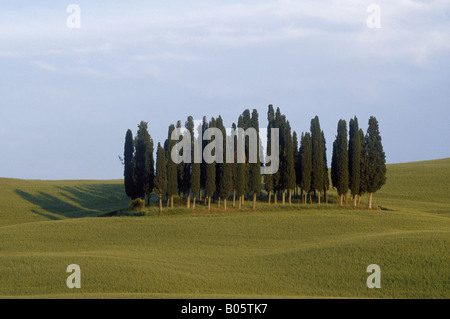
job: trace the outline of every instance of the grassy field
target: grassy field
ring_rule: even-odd
[[[167,210],[161,215],[154,206],[146,211],[144,216],[99,217],[107,213],[127,208],[128,200],[124,195],[122,181],[31,181],[0,179],[0,298],[267,298],[450,298],[450,198],[449,193],[450,159],[433,161],[388,165],[388,183],[374,195],[374,203],[380,209],[367,211],[362,204],[357,210],[350,207],[339,208],[336,204],[312,205],[299,204],[276,206],[259,203],[257,212],[250,209],[224,211],[215,207],[212,213],[208,213],[202,204],[194,212],[179,207]],[[66,267],[73,263],[81,266],[81,289],[68,289]],[[378,264],[381,268],[381,289],[367,289],[368,264]],[[331,192],[330,201],[335,198]]]

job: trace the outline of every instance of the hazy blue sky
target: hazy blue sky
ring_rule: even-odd
[[[364,131],[371,114],[378,118],[388,163],[392,163],[450,157],[450,1],[292,1],[159,1],[135,1],[131,4],[121,1],[1,1],[0,7],[0,176],[39,179],[96,179],[121,178],[124,172],[117,155],[122,155],[126,129],[131,128],[135,134],[139,121],[148,120],[152,139],[163,142],[166,137],[168,125],[191,115],[196,119],[221,115],[229,128],[245,108],[256,108],[260,115],[260,126],[265,126],[268,103],[280,108],[298,134],[309,129],[310,119],[318,115],[326,135],[329,159],[339,118],[348,119],[356,115]],[[68,28],[66,7],[73,2],[81,8],[81,29]],[[381,28],[369,29],[365,22],[371,13],[365,10],[373,2],[381,8]]]

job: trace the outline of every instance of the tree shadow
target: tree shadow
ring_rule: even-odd
[[[88,185],[66,186],[56,186],[55,195],[39,191],[36,193],[28,193],[16,188],[15,193],[32,204],[39,207],[39,209],[31,209],[32,213],[54,220],[68,218],[94,217],[125,207],[128,203],[128,199],[121,184],[90,184]]]

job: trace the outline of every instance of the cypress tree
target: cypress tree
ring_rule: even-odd
[[[156,174],[154,182],[155,186],[154,188],[155,192],[159,199],[160,212],[162,212],[162,199],[165,195],[167,191],[167,177],[166,164],[165,151],[158,142],[157,154],[156,165]]]
[[[223,198],[224,202],[224,207],[225,211],[227,208],[226,206],[229,195],[233,187],[232,174],[232,163],[226,163],[226,152],[227,136],[225,128],[221,116],[219,116],[216,123],[217,127],[221,130],[223,138],[223,143],[222,147],[223,153],[222,163],[217,163],[216,166],[218,169],[218,175],[216,175],[217,179],[217,191],[219,195]]]
[[[261,166],[259,154],[259,128],[258,113],[255,108],[252,113],[251,120],[251,124],[250,122],[251,127],[255,129],[257,133],[257,159],[256,163],[249,163],[249,191],[253,192],[253,209],[257,208],[256,207],[256,200],[257,194],[259,194],[261,190]]]
[[[312,187],[311,185],[312,169],[312,145],[311,136],[308,132],[304,134],[302,133],[300,150],[299,154],[300,160],[300,172],[301,176],[300,185],[301,188],[305,193],[304,203],[306,204],[307,195],[310,191]]]
[[[300,183],[300,174],[296,173],[299,171],[299,152],[298,137],[296,132],[294,130],[292,135],[293,145],[293,151],[294,165],[294,169],[296,177],[295,184],[295,189],[296,191]],[[297,196],[297,194],[294,195]]]
[[[333,143],[332,157],[331,166],[331,178],[332,186],[335,188],[337,188],[338,184],[338,177],[337,170],[338,172],[337,161],[337,140],[335,139]]]
[[[194,132],[194,122],[192,116],[188,116],[187,120],[185,123],[186,132],[190,135],[185,134],[184,138],[188,139],[190,137],[191,150],[190,159],[190,163],[184,163],[183,186],[183,190],[187,195],[187,208],[190,208],[190,204],[191,182],[191,177],[194,161],[194,145],[195,141]]]
[[[133,142],[133,136],[132,132],[129,128],[126,133],[124,149],[124,184],[126,195],[132,199],[135,199],[135,186],[133,172],[134,147]]]
[[[286,121],[285,130],[285,136],[286,158],[286,169],[285,173],[286,177],[286,186],[289,195],[288,200],[289,204],[291,204],[292,192],[296,185],[296,179],[294,159],[294,145],[291,134],[291,128],[289,122],[290,121]]]
[[[180,162],[182,163],[176,164],[177,170],[177,190],[178,191],[182,199],[186,189],[185,181],[186,183],[186,181],[184,177],[185,169],[185,163],[184,161]],[[176,126],[177,132],[181,132],[182,125],[180,120],[178,120]],[[174,141],[177,142],[179,141]]]
[[[324,152],[323,153],[324,173],[323,177],[324,189],[324,195],[325,201],[327,204],[328,200],[328,196],[327,192],[329,188],[330,183],[328,171],[327,160],[327,154],[326,141],[325,136],[323,130],[322,133],[322,143]]]
[[[274,120],[275,116],[273,107],[274,106],[270,105],[268,107],[268,111],[267,115],[268,115],[267,137],[267,154],[272,154],[271,145],[271,129],[273,128],[274,124]],[[273,174],[266,174],[264,177],[265,190],[267,191],[268,195],[268,202],[270,205],[271,199],[271,195],[274,190],[274,185]]]
[[[367,191],[369,194],[369,209],[373,208],[372,207],[372,201],[373,193],[377,191],[385,184],[386,180],[386,164],[385,155],[381,141],[378,122],[375,117],[371,116],[369,120],[369,124],[365,140],[367,156],[367,174],[368,180],[367,187]]]
[[[148,132],[148,123],[143,121],[142,120],[138,126],[138,130],[136,138],[135,146],[134,177],[136,187],[136,191],[135,196],[144,199],[146,195],[150,195],[152,190],[151,186],[154,176],[154,170],[151,169],[151,159],[153,150],[152,147],[152,141],[150,136]]]
[[[360,187],[360,172],[361,150],[361,143],[360,138],[358,121],[356,116],[352,119],[350,119],[349,128],[349,149],[348,153],[349,159],[349,185],[353,198],[353,203],[356,208],[356,198],[359,193]]]
[[[201,199],[202,193],[202,189],[205,190],[206,188],[206,172],[207,164],[204,159],[203,156],[203,151],[206,145],[207,145],[207,141],[206,141],[202,139],[199,142],[201,146],[201,155],[202,160],[200,166],[201,167],[200,184],[201,189],[200,192],[200,201]],[[206,116],[204,116],[203,119],[201,130],[201,136],[204,136],[205,131],[207,130],[209,125]]]
[[[236,166],[236,193],[238,197],[239,206],[239,210],[240,209],[243,202],[243,198],[245,191],[246,180],[245,171],[245,163],[237,163]],[[239,128],[243,128],[243,118],[241,114],[238,119],[238,123],[237,127]],[[241,141],[245,140],[241,130],[238,133],[237,140]],[[238,145],[237,142],[236,145]]]
[[[245,167],[244,171],[245,187],[245,191],[243,192],[247,193],[247,197],[249,196],[248,194],[251,190],[251,182],[249,174],[250,167],[249,162],[249,140],[248,136],[244,136],[245,140],[244,142],[245,154]],[[243,127],[244,131],[251,127],[251,118],[250,111],[251,110],[247,109],[242,113],[243,123]]]
[[[337,179],[337,191],[340,198],[340,204],[342,207],[343,201],[343,196],[347,193],[348,189],[349,178],[348,167],[348,153],[347,130],[347,125],[345,120],[339,120],[338,125],[336,140],[337,162],[337,173],[336,171]]]
[[[283,149],[284,151],[283,144],[284,146],[282,130],[283,124],[283,117],[279,107],[277,107],[274,118],[273,123],[273,128],[279,128],[279,167],[278,171],[274,174],[272,176],[274,191],[274,203],[277,204],[278,198],[278,194],[284,187],[283,173],[285,163],[284,158]]]
[[[320,205],[321,192],[324,188],[324,155],[323,157],[324,152],[323,145],[322,132],[320,127],[319,119],[317,115],[315,118],[311,120],[311,125],[310,129],[311,133],[312,149],[312,172],[311,183],[312,189],[315,189],[318,193],[318,202]]]
[[[167,195],[169,195],[171,208],[173,208],[173,196],[177,194],[178,187],[177,164],[172,160],[171,155],[171,151],[176,144],[177,141],[171,140],[171,135],[175,127],[173,124],[170,124],[168,132],[168,148],[166,151],[167,173]]]
[[[360,161],[360,183],[358,195],[359,195],[359,204],[361,200],[361,196],[367,192],[368,177],[367,174],[368,170],[367,169],[367,154],[365,146],[365,138],[364,133],[362,129],[359,129],[359,134],[361,146]]]
[[[216,190],[216,163],[215,161],[212,163],[206,163],[206,171],[205,192],[206,197],[207,195],[208,201],[208,210],[211,210],[211,198],[212,196]],[[212,118],[209,124],[209,127],[215,127],[215,120],[216,119]],[[215,154],[215,148],[211,153],[212,156],[216,155]],[[215,138],[212,138],[210,142],[214,142]]]
[[[235,203],[237,187],[238,180],[237,177],[237,133],[230,137],[234,140],[233,145],[234,145],[233,154],[233,158],[234,160],[232,164],[232,180],[233,188],[232,186],[233,194],[233,207],[235,207]],[[232,126],[233,131],[236,132],[237,127],[235,123],[233,123]]]
[[[190,177],[190,184],[193,196],[193,203],[192,208],[195,209],[196,199],[201,189],[200,188],[200,180],[201,170],[200,163],[194,163],[194,161],[192,161],[191,165],[192,169]],[[194,143],[198,142],[199,141],[195,141],[195,138],[192,134],[193,140],[194,138]],[[195,155],[195,150],[193,147],[193,151]],[[199,155],[201,154],[196,154]]]

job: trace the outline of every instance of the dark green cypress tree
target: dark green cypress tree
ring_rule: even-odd
[[[293,141],[293,149],[294,165],[294,169],[296,176],[295,186],[295,190],[296,190],[300,183],[300,174],[296,173],[299,171],[299,150],[298,137],[296,131],[293,131],[292,137]],[[297,196],[296,192],[295,191],[295,196]]]
[[[331,164],[331,178],[332,186],[335,188],[337,188],[338,183],[337,172],[337,140],[335,139],[333,143],[332,157]]]
[[[238,180],[237,177],[237,134],[232,135],[234,136],[229,137],[234,140],[233,143],[234,147],[233,152],[233,156],[234,160],[232,164],[232,180],[233,188],[232,186],[233,194],[233,207],[235,207],[235,203],[237,187]],[[237,127],[235,123],[232,124],[232,129],[236,132]]]
[[[247,197],[249,196],[249,192],[251,192],[251,182],[249,174],[250,167],[249,162],[249,140],[248,136],[244,136],[245,140],[245,145],[244,143],[245,151],[245,163],[246,163],[244,171],[245,185],[245,191],[243,192],[247,193]],[[248,129],[251,125],[251,118],[250,111],[251,110],[247,109],[242,113],[243,123],[243,127],[244,131]]]
[[[133,140],[133,136],[132,132],[129,128],[126,133],[124,149],[124,183],[126,195],[132,199],[135,199],[135,186],[133,173],[134,149]]]
[[[385,153],[384,153],[380,135],[378,122],[375,117],[371,116],[369,122],[367,133],[365,139],[366,148],[367,156],[367,177],[368,175],[367,191],[369,194],[369,209],[373,208],[372,207],[372,201],[373,193],[377,191],[385,184],[386,180],[386,164]]]
[[[345,120],[340,120],[338,123],[337,135],[336,138],[337,166],[336,178],[337,176],[337,191],[340,198],[340,204],[342,207],[344,195],[348,192],[349,175],[348,168],[348,153],[347,130],[347,125]]]
[[[238,197],[239,207],[240,210],[243,202],[243,198],[245,191],[246,187],[245,185],[247,184],[245,170],[245,163],[237,163],[236,166],[237,181],[236,182],[236,193]],[[241,114],[238,119],[238,123],[237,127],[242,129],[244,125],[243,121],[243,117]],[[240,130],[238,133],[237,140],[243,141],[244,140],[244,136]],[[237,143],[236,146],[238,145]]]
[[[201,150],[201,155],[202,161],[200,165],[201,169],[200,182],[201,187],[200,194],[200,201],[201,199],[202,189],[205,190],[206,188],[206,173],[207,163],[204,161],[203,156],[203,151],[208,142],[202,139],[199,143],[202,145]],[[206,117],[204,115],[201,130],[201,136],[204,136],[205,131],[208,129],[209,124]]]
[[[317,115],[315,118],[311,120],[311,125],[310,129],[311,133],[312,149],[312,172],[311,183],[312,189],[315,189],[318,193],[318,203],[320,204],[321,193],[324,188],[324,166],[324,153],[322,136],[322,132],[320,128],[320,123]]]
[[[272,176],[274,188],[274,203],[277,204],[278,200],[278,193],[284,189],[284,176],[283,172],[285,164],[285,157],[283,153],[284,148],[283,135],[283,129],[282,131],[283,123],[283,115],[282,115],[279,107],[277,107],[273,123],[273,128],[279,128],[279,167],[278,171],[274,174]]]
[[[153,170],[151,170],[151,163],[152,149],[151,138],[148,132],[148,123],[143,121],[142,120],[138,126],[138,130],[135,143],[135,151],[134,172],[135,188],[136,192],[135,194],[136,198],[140,198],[144,199],[146,195],[152,191],[150,183],[153,178]]]
[[[196,199],[201,189],[200,186],[200,180],[201,170],[200,163],[194,163],[194,161],[192,161],[191,165],[192,169],[190,177],[190,183],[191,189],[193,196],[193,203],[192,208],[195,209]],[[192,135],[193,140],[194,138],[194,143],[199,143],[195,139],[194,135]],[[193,154],[195,154],[195,148],[192,148]],[[200,153],[196,155],[200,156]],[[200,152],[200,147],[198,151]]]
[[[268,111],[267,115],[268,115],[267,137],[267,154],[272,154],[271,145],[271,130],[274,126],[274,121],[275,117],[274,110],[272,105],[268,105]],[[273,174],[267,174],[265,175],[264,176],[264,180],[265,190],[267,191],[268,195],[268,202],[270,205],[271,199],[271,195],[274,190],[274,185]]]
[[[353,198],[353,203],[356,208],[356,198],[359,193],[360,187],[360,172],[361,150],[361,144],[359,130],[358,120],[356,116],[352,119],[350,119],[349,128],[349,149],[348,153],[349,157],[349,185]]]
[[[322,133],[322,141],[324,153],[323,151],[324,174],[323,176],[324,190],[324,195],[325,203],[329,202],[328,201],[328,191],[330,184],[329,175],[328,173],[327,156],[326,140],[325,137],[323,130]]]
[[[166,152],[167,172],[167,195],[169,195],[171,208],[173,208],[173,196],[177,194],[178,186],[177,165],[172,159],[171,154],[172,148],[176,145],[176,141],[171,140],[171,135],[175,127],[172,123],[168,130],[168,148]]]
[[[226,162],[226,152],[227,136],[225,127],[224,127],[222,119],[220,115],[217,120],[217,127],[221,130],[223,138],[223,143],[222,147],[223,153],[222,163],[217,163],[215,167],[218,167],[218,175],[216,175],[218,181],[217,186],[217,191],[220,197],[222,197],[224,201],[224,209],[227,210],[227,200],[233,187],[232,172],[232,167],[233,163]]]
[[[192,116],[188,116],[187,120],[185,123],[186,133],[184,137],[185,138],[190,140],[191,154],[189,154],[190,158],[190,163],[184,163],[183,186],[183,191],[187,196],[187,208],[190,208],[191,181],[191,176],[193,167],[194,159],[194,139],[195,141],[194,134],[194,121]]]
[[[311,136],[309,132],[302,134],[301,141],[301,145],[299,154],[300,160],[300,169],[301,177],[300,186],[303,192],[305,192],[304,202],[306,205],[306,200],[308,194],[312,188],[311,184],[312,170],[312,145]]]
[[[183,161],[175,166],[177,166],[177,193],[178,191],[180,195],[183,199],[186,189],[185,180],[184,176],[185,170],[185,162]],[[175,128],[181,132],[182,125],[180,120],[178,120]],[[175,145],[178,141],[180,140],[176,141],[175,140]]]
[[[291,134],[291,128],[289,122],[290,121],[286,121],[285,130],[285,136],[286,158],[286,169],[285,173],[286,177],[286,187],[288,191],[288,201],[290,205],[292,202],[292,191],[296,185],[295,163],[294,162],[294,145]]]
[[[158,142],[157,154],[156,165],[156,174],[154,182],[155,186],[154,187],[155,192],[159,199],[160,213],[162,210],[162,199],[165,195],[167,191],[167,179],[166,162],[165,151]]]
[[[365,140],[364,131],[361,129],[359,129],[359,134],[361,146],[360,163],[360,185],[358,194],[359,196],[359,204],[361,200],[361,196],[367,192],[368,177],[367,172],[368,172],[367,167],[367,154],[365,146]]]
[[[256,200],[257,196],[261,191],[261,166],[259,154],[259,126],[258,113],[255,108],[252,113],[250,126],[256,130],[257,134],[257,146],[256,150],[257,152],[256,156],[257,160],[256,163],[249,163],[249,189],[253,194],[253,209],[257,208],[256,207]]]
[[[206,197],[207,195],[208,201],[208,210],[211,210],[211,198],[216,190],[216,163],[215,161],[212,163],[207,163],[206,166],[206,173],[205,192]],[[209,124],[210,129],[211,128],[216,127],[216,122],[214,118],[212,118]],[[211,153],[212,156],[214,156],[216,150],[214,149]],[[210,142],[210,143],[215,141],[215,138],[212,138]]]

